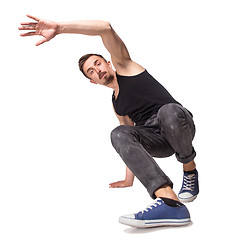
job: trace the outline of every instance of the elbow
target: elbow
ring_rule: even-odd
[[[101,34],[99,35],[103,36],[103,35],[111,32],[112,31],[112,27],[110,23],[111,22],[103,21],[102,24],[101,28],[102,28]]]
[[[112,26],[111,26],[110,22],[105,21],[104,23],[104,27],[105,31],[108,31],[112,30]]]

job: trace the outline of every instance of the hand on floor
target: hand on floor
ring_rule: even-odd
[[[108,184],[110,185],[110,188],[117,188],[130,187],[134,184],[130,183],[129,183],[125,180],[121,180],[123,181],[119,181],[112,183]]]

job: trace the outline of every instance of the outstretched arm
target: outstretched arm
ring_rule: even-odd
[[[106,48],[111,54],[112,61],[117,71],[121,73],[132,74],[136,74],[145,70],[141,66],[131,60],[130,56],[126,47],[123,42],[111,26],[109,22],[97,20],[87,20],[68,22],[57,22],[40,19],[30,15],[26,16],[35,21],[21,23],[21,27],[19,27],[19,30],[26,30],[31,31],[20,35],[22,36],[27,36],[40,35],[44,37],[35,44],[38,46],[50,40],[59,34],[66,33],[81,34],[93,36],[100,36]]]

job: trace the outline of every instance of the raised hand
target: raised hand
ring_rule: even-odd
[[[28,17],[36,21],[37,22],[23,22],[21,23],[21,27],[19,27],[19,30],[31,30],[31,31],[26,33],[22,33],[21,36],[29,36],[40,35],[44,37],[36,43],[36,46],[38,46],[50,40],[55,37],[58,33],[58,23],[51,21],[40,19],[36,17],[29,15],[26,16]]]

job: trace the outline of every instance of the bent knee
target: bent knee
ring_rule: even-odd
[[[122,142],[126,138],[128,137],[131,131],[131,127],[126,125],[121,125],[117,127],[111,132],[111,141],[113,146],[115,146],[118,142]]]
[[[185,116],[185,114],[183,110],[182,110],[180,105],[174,103],[170,103],[170,104],[165,105],[159,109],[158,116],[160,120],[161,123],[166,124],[172,124],[176,122],[180,118],[186,117]]]
[[[182,113],[183,113],[183,110],[182,110],[180,105],[175,103],[170,103],[168,104],[167,104],[163,106],[159,109],[158,115],[162,116],[166,116],[165,117],[169,115],[173,116],[177,116]]]

